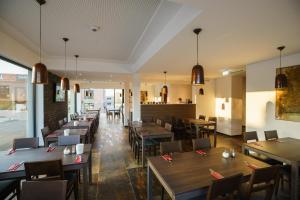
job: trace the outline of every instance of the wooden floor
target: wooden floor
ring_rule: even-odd
[[[133,158],[131,150],[128,141],[128,129],[124,128],[119,119],[111,120],[107,120],[105,115],[101,115],[99,128],[96,136],[96,140],[93,149],[92,160],[93,158],[93,184],[89,188],[89,199],[94,200],[94,199],[109,200],[142,200],[146,199],[146,169],[140,167]],[[234,148],[238,151],[240,151],[242,142],[241,137],[230,137],[222,135],[218,135],[218,146],[223,146],[229,148]],[[160,199],[160,187],[159,183],[155,184],[154,193],[155,199]],[[191,150],[191,142],[187,140],[184,144],[184,150]],[[170,199],[165,195],[166,199]],[[287,199],[285,198],[277,198],[280,199]]]

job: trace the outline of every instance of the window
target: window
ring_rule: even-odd
[[[33,136],[32,94],[31,73],[28,69],[6,61],[0,58],[0,150],[5,150],[11,148],[13,139],[23,137],[29,137]]]

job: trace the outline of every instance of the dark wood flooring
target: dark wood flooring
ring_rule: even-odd
[[[124,128],[121,123],[121,120],[116,119],[112,120],[107,120],[105,115],[101,115],[99,128],[96,136],[96,140],[93,147],[92,159],[93,173],[93,183],[89,188],[89,199],[94,200],[94,199],[109,200],[146,200],[146,169],[138,165],[134,159],[128,142],[128,129]],[[241,151],[242,137],[231,137],[222,135],[218,135],[218,146],[226,147],[230,149],[233,148],[238,151]],[[160,199],[160,187],[159,183],[155,182],[154,195],[156,199]],[[184,150],[191,150],[191,141],[184,141]],[[276,199],[288,199],[286,198],[280,197]],[[166,199],[170,199],[165,195]]]

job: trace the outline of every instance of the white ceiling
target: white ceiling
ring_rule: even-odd
[[[250,63],[278,56],[280,54],[275,48],[281,45],[287,45],[283,53],[288,54],[300,52],[300,0],[250,0],[246,1],[236,0],[228,0],[224,1],[216,0],[175,0],[176,2],[188,4],[201,10],[201,13],[166,45],[157,52],[140,70],[141,73],[152,74],[158,76],[165,70],[169,71],[169,76],[181,75],[181,77],[190,77],[191,69],[196,63],[196,35],[192,32],[194,28],[199,27],[203,29],[199,36],[199,63],[204,66],[206,77],[213,77],[220,76],[223,70],[229,68],[240,68]]]
[[[47,0],[46,4],[42,6],[43,38],[43,48],[48,56],[64,56],[64,44],[61,37],[70,37],[69,46],[69,55],[79,54],[83,57],[88,58],[110,60],[114,60],[126,62],[153,15],[160,4],[160,0],[66,0]],[[39,7],[35,0],[0,0],[0,17],[23,34],[32,42],[37,46],[39,43]],[[99,26],[100,30],[97,32],[92,32],[90,27],[94,25]]]

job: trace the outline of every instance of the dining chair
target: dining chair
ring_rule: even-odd
[[[277,130],[270,130],[268,131],[264,131],[266,141],[267,140],[277,140],[278,138]]]
[[[37,137],[33,138],[18,138],[13,140],[13,149],[17,149],[32,148],[38,148],[39,142],[39,138]]]
[[[77,173],[71,172],[64,173],[63,171],[62,160],[54,160],[50,161],[44,161],[30,162],[26,162],[24,163],[25,173],[25,179],[28,181],[45,181],[62,180],[66,180],[68,181],[67,188],[67,198],[71,198],[70,197],[73,191],[74,192],[74,196],[76,200],[78,199],[78,182]]]
[[[51,132],[48,126],[45,127],[41,129],[42,137],[45,145],[46,143],[46,138]],[[54,145],[56,144],[52,143],[48,146],[56,146]]]
[[[165,129],[171,132],[172,130],[172,125],[169,123],[165,123]]]
[[[106,108],[106,115],[109,120],[110,117],[113,118],[113,113]]]
[[[64,121],[63,120],[59,120],[58,122],[59,128],[62,128],[64,124]]]
[[[156,119],[156,124],[160,126],[162,126],[162,120],[158,119]]]
[[[64,146],[75,145],[80,143],[80,135],[71,135],[67,136],[59,136],[58,139],[58,146]]]
[[[204,115],[199,115],[199,119],[201,120],[205,120],[206,118],[206,116]]]
[[[0,181],[0,199],[4,199],[11,200],[15,198],[16,196],[17,200],[21,199],[20,198],[20,180],[10,179],[12,180],[4,180]]]
[[[63,122],[65,125],[68,121],[68,118],[66,117],[63,118]]]
[[[211,148],[211,145],[210,138],[197,138],[199,139],[194,139],[192,140],[193,146],[193,150],[195,151],[201,149],[207,149]]]
[[[54,181],[24,181],[22,184],[21,200],[42,200],[40,199],[47,200],[66,200],[67,190],[67,181],[65,180],[56,180]]]
[[[213,200],[217,199],[228,200],[232,200],[237,199],[238,194],[239,196],[239,191],[243,175],[244,174],[240,173],[232,176],[226,177],[225,177],[221,179],[213,180],[208,190],[207,197],[206,195],[206,200]]]
[[[278,183],[280,166],[276,165],[268,167],[255,169],[254,170],[250,178],[249,182],[242,184],[240,189],[241,193],[242,199],[248,200],[254,198],[256,198],[257,192],[264,191],[265,191],[265,195],[263,199],[266,200],[271,200],[276,186]]]
[[[213,126],[209,126],[207,127],[203,127],[201,130],[201,131],[203,134],[204,136],[205,134],[205,132],[208,138],[212,132],[213,134],[214,132],[215,127]],[[210,117],[209,116],[208,121],[217,123],[217,117]]]
[[[163,142],[160,143],[160,151],[161,155],[167,154],[170,153],[178,152],[182,152],[182,143],[179,139],[179,141]]]
[[[258,136],[256,131],[247,131],[249,132],[245,132],[243,136],[243,139],[245,143],[251,142],[252,141],[256,141],[257,143],[258,139]]]

